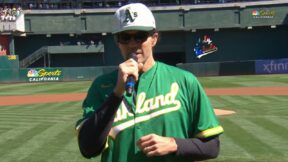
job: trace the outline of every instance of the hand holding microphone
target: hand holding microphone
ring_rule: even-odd
[[[136,83],[135,79],[133,75],[129,75],[126,82],[125,86],[126,94],[129,96],[131,96],[134,90],[135,85]],[[131,53],[129,56],[129,58],[131,58],[137,62],[137,58],[135,53]]]
[[[127,95],[131,95],[133,92],[134,87],[138,78],[139,65],[137,62],[137,58],[135,53],[132,53],[128,55],[128,59],[124,62],[119,65],[118,70],[118,78],[116,87],[114,89],[114,93],[115,95],[120,97],[123,96],[124,92],[128,93],[127,94]],[[140,65],[142,65],[141,63]]]

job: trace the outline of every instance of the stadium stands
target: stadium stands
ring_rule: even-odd
[[[9,6],[20,6],[24,9],[39,9],[43,10],[47,9],[51,10],[52,9],[69,9],[90,8],[104,8],[117,7],[133,2],[140,2],[145,4],[149,6],[154,6],[175,5],[187,5],[208,4],[226,3],[241,2],[246,2],[267,1],[274,1],[272,0],[76,0],[78,1],[72,0],[36,0],[19,1],[17,0],[9,0],[8,4],[7,2],[2,3],[2,5]]]
[[[5,7],[0,7],[0,19],[2,22],[5,21],[16,21],[17,17],[19,17],[21,15],[22,11],[21,7],[20,6],[16,7],[14,6],[11,8],[10,8],[5,5],[3,6]]]

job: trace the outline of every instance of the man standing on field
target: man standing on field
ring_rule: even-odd
[[[91,158],[102,154],[101,162],[190,162],[196,160],[204,160],[218,157],[220,144],[218,136],[223,132],[223,128],[219,124],[208,98],[200,84],[194,75],[189,72],[176,68],[154,60],[153,54],[153,50],[159,38],[159,34],[156,30],[156,25],[154,17],[152,13],[145,5],[138,3],[134,3],[123,6],[116,11],[115,16],[116,25],[113,33],[117,44],[124,59],[116,71],[99,77],[93,82],[83,103],[83,118],[78,121],[76,126],[80,151],[84,157]]]

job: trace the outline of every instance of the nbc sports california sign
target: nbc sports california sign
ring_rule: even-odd
[[[273,11],[266,9],[254,9],[256,10],[252,10],[252,14],[253,18],[265,18],[263,19],[268,18],[274,18],[275,16],[275,11]]]
[[[54,81],[61,81],[63,76],[62,71],[61,69],[53,68],[32,68],[27,70],[27,78],[29,82],[37,82]]]

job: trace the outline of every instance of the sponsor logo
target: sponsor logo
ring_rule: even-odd
[[[275,11],[273,11],[266,9],[258,9],[256,10],[252,10],[252,14],[253,18],[274,18],[275,14]]]
[[[202,40],[200,37],[195,45],[194,50],[196,57],[200,59],[202,57],[209,54],[216,52],[218,49],[214,43],[212,43],[212,39],[209,36],[205,35]]]
[[[257,75],[258,74],[271,74],[284,73],[288,73],[288,59],[281,59],[277,60],[262,60],[256,61],[255,67]]]
[[[31,82],[49,81],[59,81],[61,76],[62,76],[62,71],[58,69],[54,70],[53,68],[53,70],[47,69],[29,69],[27,73],[28,81]]]
[[[7,55],[9,61],[10,60],[16,60],[17,56],[16,58],[16,55]]]

